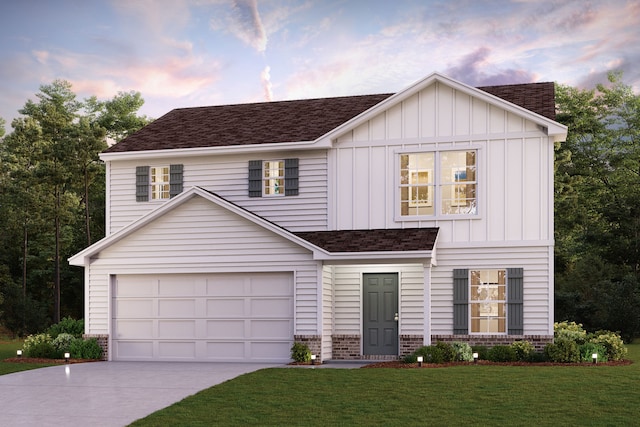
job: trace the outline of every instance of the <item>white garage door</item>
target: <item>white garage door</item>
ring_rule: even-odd
[[[114,360],[203,361],[287,362],[290,358],[290,349],[293,342],[293,277],[291,273],[257,273],[251,274],[168,275],[122,275],[115,277],[113,293],[113,326],[112,355]]]

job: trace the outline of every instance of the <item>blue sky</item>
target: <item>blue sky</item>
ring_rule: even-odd
[[[604,82],[609,70],[624,70],[624,80],[640,93],[640,0],[597,0],[448,0],[440,1],[422,0],[101,0],[5,0],[0,3],[0,116],[10,122],[28,99],[33,99],[40,86],[58,78],[70,81],[80,100],[92,95],[108,100],[120,91],[140,91],[146,102],[140,113],[157,118],[172,109],[180,107],[393,92],[398,91],[436,70],[473,86],[548,81],[590,88],[597,82]]]

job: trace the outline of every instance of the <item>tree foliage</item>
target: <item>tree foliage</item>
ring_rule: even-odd
[[[607,329],[621,332],[627,340],[640,334],[640,96],[634,94],[630,86],[624,84],[620,73],[610,73],[607,84],[600,84],[591,90],[582,90],[567,86],[557,85],[556,99],[558,111],[557,120],[569,126],[568,140],[558,146],[556,152],[556,318],[560,320],[570,319],[582,323],[589,329]]]
[[[34,100],[28,100],[19,112],[23,116],[12,121],[12,132],[0,139],[0,216],[3,220],[0,225],[0,322],[17,334],[33,333],[42,330],[50,322],[56,323],[64,315],[80,318],[83,314],[83,272],[79,269],[70,267],[66,261],[68,257],[104,236],[104,166],[97,155],[109,146],[107,141],[118,140],[140,128],[150,120],[145,117],[138,117],[136,113],[144,102],[138,92],[121,93],[106,101],[99,101],[95,96],[80,102],[68,81],[56,80],[50,84],[41,86]]]

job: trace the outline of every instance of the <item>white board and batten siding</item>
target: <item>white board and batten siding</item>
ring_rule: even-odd
[[[278,275],[291,278],[291,327],[289,345],[286,354],[287,359],[294,334],[317,334],[319,330],[318,320],[318,293],[316,283],[320,268],[309,251],[272,232],[213,203],[200,197],[194,197],[171,210],[130,235],[105,249],[91,261],[89,268],[90,287],[87,310],[89,334],[114,334],[113,321],[117,321],[117,283],[123,276],[131,283],[132,278],[138,277],[148,281],[151,276],[159,283],[178,277],[213,280],[220,274],[232,274],[235,279],[257,278]],[[186,300],[200,301],[215,298],[216,294],[205,290],[206,286],[193,294],[183,295]],[[146,296],[147,303],[158,308],[163,301],[160,293]],[[254,295],[241,293],[233,297],[245,300],[249,305]],[[146,325],[159,325],[162,316],[156,317],[150,316]],[[198,310],[184,319],[192,321],[204,312]],[[203,341],[198,341],[199,351],[197,358],[204,358]],[[154,347],[158,356],[159,340],[145,345]],[[198,335],[198,340],[208,340],[210,336]],[[204,327],[201,321],[197,326],[201,332]]]
[[[193,186],[198,186],[215,193],[228,200],[291,231],[325,230],[327,226],[327,161],[326,150],[310,151],[254,154],[250,157],[237,155],[208,155],[149,160],[117,160],[108,162],[109,203],[107,211],[108,231],[112,234],[156,208],[166,201],[136,202],[135,166],[183,164],[183,186],[185,190]],[[273,160],[293,157],[299,158],[299,195],[287,197],[268,197],[252,198],[248,197],[248,160]]]
[[[436,82],[339,137],[329,156],[329,181],[332,191],[329,229],[355,229],[409,227],[440,227],[438,242],[535,241],[552,240],[553,184],[552,179],[553,141],[534,123],[510,112]],[[400,217],[398,213],[399,153],[449,150],[477,149],[478,216],[464,218],[440,217],[413,219]]]

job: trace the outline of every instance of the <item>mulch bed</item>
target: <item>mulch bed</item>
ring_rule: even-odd
[[[363,366],[362,368],[392,368],[403,369],[426,368],[440,368],[456,366],[474,365],[475,364],[479,365],[514,366],[599,366],[620,366],[629,365],[633,363],[631,360],[626,360],[603,362],[597,364],[589,363],[564,363],[542,362],[537,363],[523,362],[493,362],[484,360],[480,360],[476,363],[472,362],[453,362],[437,364],[424,363],[420,367],[418,363],[405,363],[402,361],[387,361],[374,363]]]
[[[10,358],[4,359],[3,358],[2,362],[16,363],[22,363],[45,364],[65,364],[67,363],[71,364],[91,362],[101,361],[100,360],[92,359],[69,359],[68,362],[64,359],[53,359],[39,358],[17,357]]]

